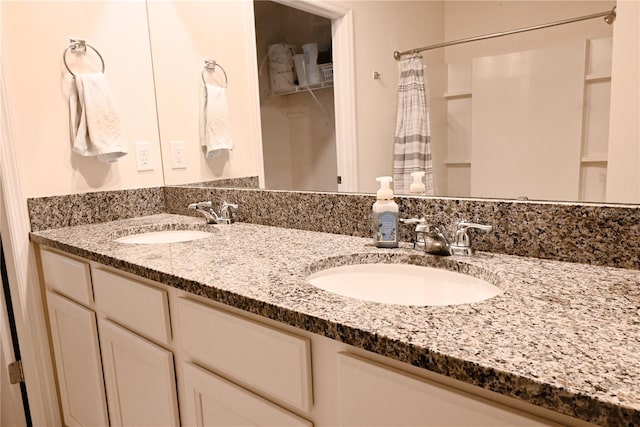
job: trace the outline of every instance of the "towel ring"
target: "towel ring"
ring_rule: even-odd
[[[87,47],[94,51],[100,59],[102,66],[102,74],[105,70],[105,63],[103,58],[99,52],[92,46],[87,43],[83,40],[79,39],[70,39],[70,43],[68,47],[64,50],[63,55],[63,61],[66,68],[70,74],[74,77],[76,77],[76,75],[70,68],[65,57],[70,50],[74,53],[86,53]]]
[[[208,71],[215,71],[216,67],[220,68],[221,69],[223,73],[225,78],[225,82],[224,87],[226,88],[228,84],[228,78],[226,72],[222,66],[214,60],[205,59],[204,62],[204,67],[201,74],[203,82],[206,86],[207,83],[205,79],[205,72]]]

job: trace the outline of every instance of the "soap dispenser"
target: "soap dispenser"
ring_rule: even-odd
[[[380,183],[380,188],[377,192],[377,200],[373,205],[372,209],[373,231],[373,237],[374,245],[378,247],[390,248],[394,248],[398,247],[398,237],[397,233],[398,227],[398,218],[399,210],[398,206],[393,199],[393,190],[389,187],[393,177],[387,176],[383,176],[375,179]]]
[[[410,185],[409,189],[409,193],[413,195],[426,195],[426,189],[425,185],[423,181],[423,177],[425,176],[425,171],[418,171],[416,172],[412,172],[411,175],[413,181]]]

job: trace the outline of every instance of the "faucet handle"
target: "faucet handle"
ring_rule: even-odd
[[[219,219],[222,220],[227,223],[232,223],[233,221],[233,215],[231,210],[235,210],[238,208],[238,204],[230,203],[224,201],[221,206],[220,211]]]
[[[469,255],[473,254],[473,249],[471,243],[471,237],[468,233],[468,229],[477,229],[482,231],[489,232],[494,228],[490,225],[487,225],[467,222],[462,220],[457,226],[454,238],[454,242],[450,245],[452,254],[458,254]]]
[[[416,232],[418,226],[424,224],[426,224],[426,220],[423,216],[422,218],[401,218],[400,217],[399,222],[404,224],[411,225],[416,224]]]

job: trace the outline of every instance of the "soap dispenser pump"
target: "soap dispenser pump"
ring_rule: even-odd
[[[389,187],[393,177],[387,176],[383,176],[375,179],[380,183],[380,188],[377,192],[377,200],[373,205],[372,209],[373,229],[373,240],[375,247],[394,248],[398,247],[398,237],[397,233],[398,227],[398,218],[399,210],[398,206],[393,199],[393,190]]]
[[[411,175],[413,181],[410,185],[409,189],[409,193],[415,195],[426,195],[426,189],[425,185],[423,181],[423,177],[425,176],[425,171],[418,171],[416,172],[412,172]]]

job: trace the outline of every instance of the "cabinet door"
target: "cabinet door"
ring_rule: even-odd
[[[95,313],[52,292],[48,292],[47,297],[52,337],[62,405],[64,421],[67,426],[108,426],[107,408],[101,365]]]
[[[209,426],[213,427],[246,426],[311,427],[312,423],[295,415],[276,405],[212,373],[189,363],[185,363],[183,372],[185,394],[185,408],[183,408],[183,423],[188,426]]]
[[[109,414],[112,426],[170,426],[179,424],[173,358],[172,353],[107,320],[99,319],[100,341],[103,358],[103,365],[109,408]]]
[[[496,427],[527,426],[531,427],[558,426],[554,423],[448,387],[437,383],[428,381],[352,355],[339,353],[339,413],[341,426],[439,426],[485,426]]]

